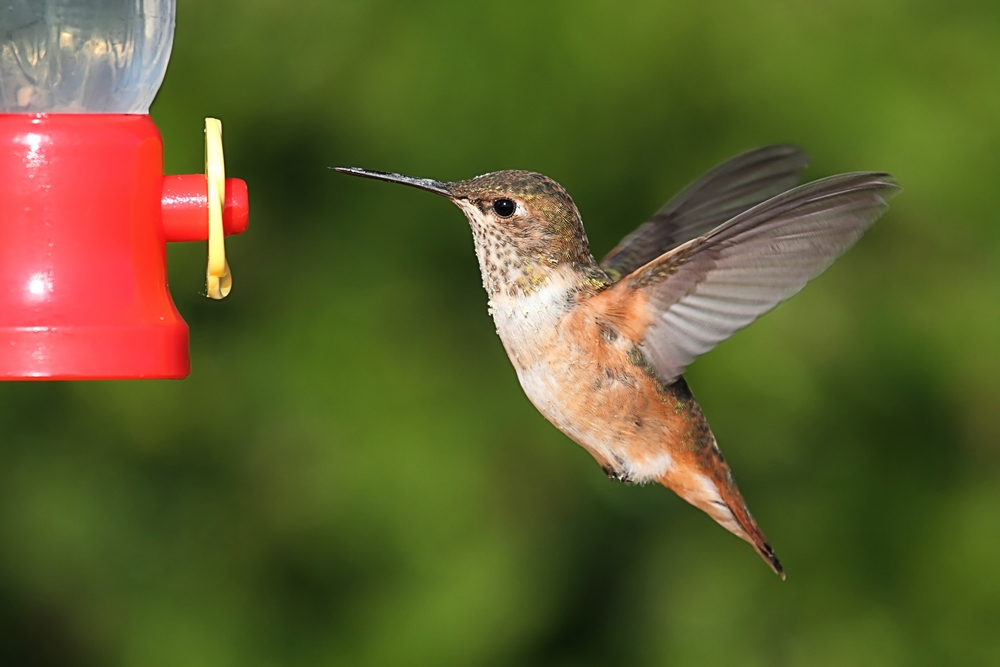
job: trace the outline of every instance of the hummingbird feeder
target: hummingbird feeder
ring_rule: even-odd
[[[173,40],[176,0],[0,0],[0,379],[74,380],[93,379],[184,378],[190,370],[188,327],[176,309],[167,286],[166,242],[208,240],[207,294],[219,300],[229,293],[232,279],[225,259],[224,236],[245,231],[248,221],[247,188],[241,179],[225,179],[220,121],[206,119],[206,174],[163,176],[163,139],[147,112],[164,76]]]

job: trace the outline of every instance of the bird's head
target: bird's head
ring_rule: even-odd
[[[544,175],[527,171],[511,170],[495,172],[464,181],[446,182],[354,168],[340,167],[336,171],[353,175],[404,184],[444,196],[461,208],[470,222],[481,259],[484,252],[510,258],[511,254],[523,260],[554,266],[564,263],[592,262],[588,243],[579,213],[573,201],[561,185]]]

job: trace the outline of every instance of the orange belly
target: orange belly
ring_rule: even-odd
[[[610,477],[631,483],[659,482],[702,510],[727,529],[748,542],[781,575],[780,564],[746,506],[702,412],[683,377],[668,386],[661,383],[643,357],[638,344],[590,309],[579,308],[562,319],[550,336],[535,338],[530,353],[522,349],[510,354],[522,386],[531,401],[547,419],[592,454]]]

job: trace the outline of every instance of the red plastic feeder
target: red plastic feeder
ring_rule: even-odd
[[[77,108],[66,98],[65,82],[45,82],[37,71],[55,64],[35,63],[20,81],[12,82],[7,62],[2,63],[0,91],[3,112],[23,108],[25,112],[0,114],[0,379],[85,379],[182,378],[189,374],[188,328],[173,304],[167,285],[166,241],[206,241],[209,237],[209,185],[205,174],[164,177],[162,138],[146,113],[63,113]],[[114,18],[160,28],[160,42],[133,47],[137,55],[152,54],[154,83],[128,98],[121,86],[113,91],[110,107],[148,107],[163,75],[172,37],[174,0],[162,0],[166,14],[146,16],[132,4],[136,16]],[[243,180],[227,179],[222,219],[225,235],[245,231],[248,219],[247,189]],[[26,20],[20,34],[3,24],[13,18],[0,10],[1,47],[52,38],[49,34],[36,35]],[[50,12],[46,20],[64,20],[47,5],[101,4],[79,0],[39,0],[22,11]],[[84,28],[60,24],[52,35],[79,35]],[[94,98],[93,88],[69,90],[69,97]],[[101,27],[91,27],[90,44]],[[122,31],[129,39],[135,32]]]

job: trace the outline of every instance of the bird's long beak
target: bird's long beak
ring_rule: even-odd
[[[454,200],[454,196],[448,188],[448,184],[443,182],[430,179],[417,178],[394,173],[372,171],[351,167],[334,167],[335,171],[356,176],[380,180],[408,185],[444,196]]]

